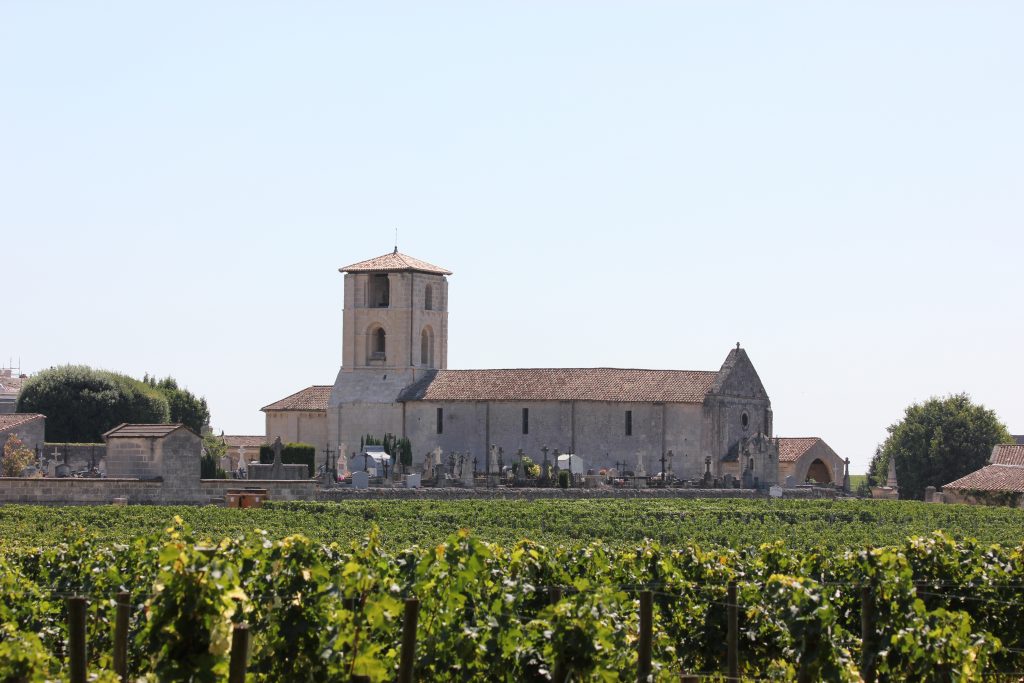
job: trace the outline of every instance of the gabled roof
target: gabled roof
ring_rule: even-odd
[[[1024,492],[1024,466],[997,464],[991,464],[943,486],[943,489],[989,491]]]
[[[225,444],[229,447],[259,448],[261,446],[269,443],[268,437],[261,435],[226,435],[222,437]]]
[[[45,418],[45,415],[34,413],[15,413],[13,414],[0,414],[0,431],[2,431],[19,426],[40,418]]]
[[[115,437],[120,438],[159,438],[164,437],[179,429],[183,428],[194,434],[180,423],[164,424],[138,424],[122,423],[101,435],[105,438]]]
[[[274,410],[279,411],[326,411],[331,391],[333,387],[329,385],[314,385],[293,394],[285,398],[263,407],[262,411]]]
[[[1024,466],[1024,445],[1010,444],[999,444],[994,447],[989,460],[989,464],[1013,465]]]
[[[451,271],[404,254],[398,252],[396,248],[393,252],[364,261],[340,268],[339,271],[345,273],[376,272],[421,272],[440,275],[452,275]]]
[[[419,381],[405,389],[399,396],[398,401],[570,401],[654,402],[702,403],[718,374],[713,371],[662,370],[604,368],[524,369],[459,370],[440,370],[427,374]]]
[[[795,462],[814,446],[823,440],[819,437],[778,437],[779,449],[779,462]]]

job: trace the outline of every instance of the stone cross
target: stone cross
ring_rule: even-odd
[[[637,452],[637,457],[636,476],[641,477],[646,476],[646,473],[643,456],[641,452]]]
[[[280,436],[278,436],[273,444],[272,448],[274,455],[274,465],[278,466],[282,464],[281,455],[282,457],[283,445]]]

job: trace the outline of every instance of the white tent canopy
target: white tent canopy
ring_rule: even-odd
[[[571,472],[574,474],[586,474],[586,466],[584,460],[581,456],[574,454],[560,454],[558,457],[558,465],[560,469],[569,470],[571,460]]]

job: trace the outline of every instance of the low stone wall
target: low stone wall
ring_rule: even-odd
[[[346,487],[321,488],[316,491],[316,500],[325,501],[397,499],[418,500],[494,499],[513,500],[562,499],[568,500],[591,499],[639,499],[662,498],[685,499],[768,499],[768,492],[751,489],[717,489],[601,488],[596,489],[578,488],[571,489],[551,488],[424,488],[410,489],[397,487],[358,489]],[[839,498],[842,492],[832,489],[816,488],[784,489],[783,499]]]
[[[282,481],[268,480],[256,482],[247,482],[243,480],[200,480],[197,488],[172,487],[159,480],[148,481],[136,479],[107,478],[103,479],[75,478],[0,478],[0,504],[8,503],[54,505],[86,505],[111,504],[115,498],[126,498],[129,504],[220,504],[227,489],[254,487],[267,489],[270,500],[315,500],[316,482],[312,480],[296,481]]]

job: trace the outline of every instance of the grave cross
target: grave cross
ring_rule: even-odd
[[[283,447],[280,436],[278,436],[273,444],[272,448],[274,455],[274,465],[281,465],[281,458]]]
[[[661,466],[662,482],[664,483],[666,479],[666,454],[664,450],[660,459]]]
[[[548,464],[548,455],[549,449],[545,444],[541,450],[544,455],[543,466],[542,464],[541,482],[544,486],[549,482]]]

